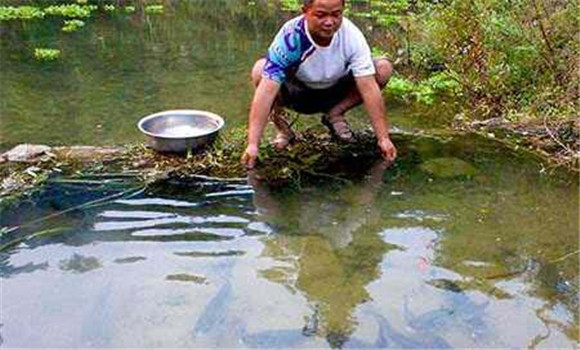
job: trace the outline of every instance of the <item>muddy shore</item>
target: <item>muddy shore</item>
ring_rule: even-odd
[[[51,147],[43,145],[22,144],[0,155],[0,197],[3,201],[17,198],[32,191],[52,176],[60,176],[81,178],[88,175],[113,176],[133,176],[146,183],[175,178],[209,177],[219,179],[238,178],[247,176],[247,171],[239,162],[245,139],[226,137],[220,139],[213,147],[197,154],[162,154],[149,149],[143,144],[120,147],[97,147],[85,146]],[[268,146],[262,147],[259,171],[261,177],[273,184],[283,184],[307,177],[332,178],[337,164],[352,161],[354,156],[358,161],[379,158],[373,134],[370,130],[358,134],[355,142],[347,145],[337,144],[326,134],[316,130],[305,130],[302,134],[302,140],[293,145],[289,150],[279,153]],[[540,124],[506,124],[499,121],[491,121],[472,123],[463,127],[463,131],[444,135],[393,134],[394,143],[403,144],[412,138],[436,138],[474,134],[480,137],[491,139],[499,145],[517,152],[523,152],[537,158],[537,162],[545,164],[541,169],[578,173],[578,122],[569,122],[551,130]],[[562,141],[567,134],[569,139]]]

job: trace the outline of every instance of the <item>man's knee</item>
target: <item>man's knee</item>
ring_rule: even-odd
[[[263,68],[266,62],[265,58],[261,58],[255,63],[252,69],[251,74],[252,83],[254,84],[254,87],[257,87],[260,81],[261,81]]]
[[[391,76],[393,71],[393,67],[391,63],[385,58],[376,58],[373,60],[375,67],[376,73],[375,75],[377,82],[382,89],[386,86]]]

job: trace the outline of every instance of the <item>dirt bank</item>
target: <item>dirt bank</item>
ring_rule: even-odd
[[[571,120],[551,121],[540,121],[536,119],[532,120],[516,122],[510,122],[500,118],[495,118],[486,120],[473,122],[455,126],[460,130],[482,133],[488,136],[510,144],[511,147],[518,148],[523,147],[531,150],[537,153],[547,160],[554,167],[563,167],[576,172],[580,172],[580,118]]]

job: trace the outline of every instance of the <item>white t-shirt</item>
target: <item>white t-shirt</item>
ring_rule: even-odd
[[[355,77],[374,75],[375,71],[370,49],[361,31],[349,20],[344,17],[340,27],[334,35],[330,44],[325,47],[317,45],[311,37],[304,16],[298,16],[284,24],[276,36],[269,49],[263,72],[263,76],[272,80],[282,83],[288,80],[293,75],[307,86],[314,89],[324,89],[336,84],[339,79],[347,75],[350,70]]]

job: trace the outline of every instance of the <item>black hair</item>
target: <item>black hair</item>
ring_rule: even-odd
[[[302,0],[302,4],[307,7],[312,5],[315,1],[316,0]],[[342,0],[343,7],[345,4],[345,0]]]

